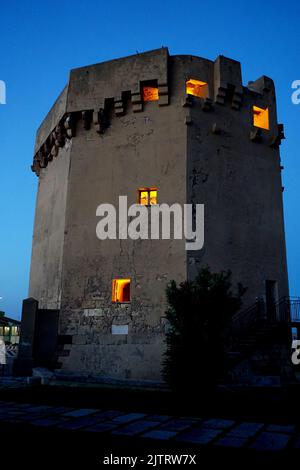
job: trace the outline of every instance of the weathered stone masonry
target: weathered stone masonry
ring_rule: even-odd
[[[146,53],[72,70],[68,83],[37,132],[33,170],[39,178],[31,268],[29,296],[38,300],[40,309],[59,309],[57,367],[66,372],[116,377],[160,380],[165,326],[165,287],[170,278],[180,281],[194,276],[200,266],[208,264],[215,270],[232,269],[235,281],[241,281],[248,289],[245,301],[248,306],[265,293],[265,280],[275,280],[279,296],[288,295],[288,288],[282,204],[281,167],[278,147],[283,136],[283,127],[277,123],[274,85],[271,79],[263,77],[243,87],[239,62],[221,56],[214,62],[194,56],[170,56],[166,47]],[[127,195],[129,204],[136,203],[136,192],[139,187],[157,187],[159,203],[205,203],[205,248],[197,252],[186,252],[184,240],[113,240],[99,241],[96,237],[96,206],[105,202],[117,205],[119,195]],[[112,280],[116,278],[131,278],[131,301],[127,303],[112,303]],[[186,94],[186,82],[189,78],[207,83],[209,93],[203,98]],[[253,126],[253,105],[269,111],[269,131]],[[142,90],[145,85],[158,88],[158,101],[144,102]],[[122,334],[112,334],[112,325],[120,326]]]

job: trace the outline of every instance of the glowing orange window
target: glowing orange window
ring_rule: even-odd
[[[257,107],[258,106],[253,106],[253,125],[256,127],[263,128],[261,129],[269,130],[269,112],[268,108],[265,109]]]
[[[198,80],[194,79],[190,79],[186,81],[186,94],[187,94],[202,98],[206,98],[209,96],[209,92],[208,83]]]
[[[145,86],[143,88],[143,101],[155,101],[159,99],[158,87]]]
[[[138,190],[138,204],[145,205],[153,205],[157,204],[157,189],[155,188],[142,188]]]
[[[112,283],[112,302],[130,302],[130,279],[114,279]]]

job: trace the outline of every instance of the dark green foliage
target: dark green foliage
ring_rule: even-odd
[[[234,314],[239,311],[242,304],[241,298],[246,290],[238,283],[237,291],[234,295],[231,290],[231,272],[212,273],[208,267],[202,269],[193,281],[186,281],[177,286],[176,282],[172,281],[168,284],[166,293],[168,302],[167,317],[168,322],[167,343],[163,372],[166,380],[174,389],[179,390],[190,389],[195,390],[210,387],[223,378],[226,371],[224,332]]]

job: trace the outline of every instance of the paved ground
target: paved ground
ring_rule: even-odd
[[[1,401],[0,406],[0,423],[12,425],[28,425],[40,428],[49,428],[53,430],[76,431],[101,434],[105,433],[111,436],[120,436],[159,441],[168,441],[191,444],[198,446],[212,446],[216,447],[254,449],[269,452],[276,452],[291,449],[300,449],[300,428],[294,425],[268,424],[261,422],[240,422],[232,420],[215,418],[202,420],[198,418],[169,416],[160,414],[131,413],[115,410],[104,410],[89,408],[76,409],[58,406],[36,405]]]
[[[205,417],[179,416],[185,413],[179,402],[173,401],[172,406],[168,407],[170,396],[163,394],[134,394],[121,390],[116,391],[96,388],[87,390],[69,387],[65,388],[32,386],[26,379],[5,378],[0,380],[0,447],[7,450],[1,453],[1,463],[13,461],[22,465],[28,463],[32,467],[43,468],[44,462],[51,463],[56,467],[58,459],[69,467],[81,463],[85,469],[99,468],[107,456],[138,456],[140,463],[133,466],[137,468],[144,467],[149,469],[149,464],[145,465],[150,455],[173,455],[191,454],[196,455],[198,464],[204,468],[210,468],[216,464],[230,464],[231,469],[245,466],[245,462],[255,468],[264,468],[271,466],[286,468],[288,462],[292,464],[297,463],[300,457],[300,420],[295,410],[288,419],[286,414],[289,401],[279,402],[271,394],[268,401],[269,411],[258,415],[266,418],[252,420],[253,410],[257,410],[256,395],[242,398],[242,412],[247,405],[248,414],[244,418],[236,419],[244,415],[238,412],[232,413],[225,403],[217,409],[218,399],[214,399],[215,407],[202,407]],[[189,408],[187,413],[193,415],[194,405]],[[164,464],[155,463],[158,468],[163,468]],[[122,468],[133,468],[130,464]],[[291,398],[290,403],[298,402]],[[223,413],[222,420],[218,415]],[[225,415],[224,405],[227,411]]]

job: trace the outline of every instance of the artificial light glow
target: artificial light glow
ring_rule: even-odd
[[[139,194],[139,204],[144,205],[148,205],[148,191],[141,190]]]
[[[154,205],[157,204],[157,190],[150,190],[150,205]]]
[[[189,79],[186,83],[186,94],[187,94],[202,98],[207,98],[209,94],[208,91],[208,83],[199,80],[193,79]]]
[[[155,101],[159,99],[158,89],[159,88],[146,86],[147,87],[143,87],[143,101]]]
[[[256,127],[263,128],[261,129],[269,130],[269,112],[268,108],[265,109],[257,107],[258,106],[253,106],[253,125]]]
[[[157,189],[155,188],[142,188],[138,189],[138,204],[143,205],[153,205],[157,204]]]
[[[112,302],[129,302],[130,300],[130,279],[115,279],[113,280],[112,289]]]

